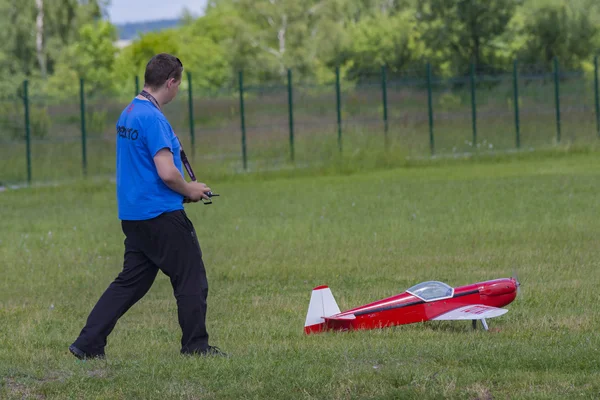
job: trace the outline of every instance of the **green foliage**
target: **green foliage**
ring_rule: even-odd
[[[11,99],[12,100],[5,100],[0,103],[0,141],[5,140],[10,140],[21,139],[25,137],[24,120],[23,112],[16,101]]]
[[[136,75],[140,80],[140,85],[143,85],[145,66],[152,56],[158,53],[164,52],[179,55],[186,66],[185,57],[181,57],[179,50],[182,41],[176,30],[166,30],[161,32],[144,34],[140,38],[129,46],[117,53],[114,63],[114,81],[118,83],[118,90],[121,94],[130,96],[133,90],[133,80]]]
[[[180,53],[183,55],[181,59],[184,66],[185,70],[192,73],[194,88],[204,91],[211,89],[223,87],[229,80],[230,76],[229,65],[225,52],[223,48],[209,39],[202,37],[190,37],[190,39],[181,44]]]
[[[150,33],[142,35],[140,39],[124,50],[123,55],[127,54],[130,58],[124,61],[130,62],[130,71],[143,71],[147,63],[151,57],[160,52],[175,54],[179,54],[180,39],[176,30],[166,30],[156,33]],[[119,67],[125,66],[120,63]],[[123,73],[129,72],[124,69]]]
[[[108,31],[107,22],[102,22],[95,38],[93,32],[86,32],[82,27],[98,19],[102,14],[106,2],[102,0],[90,0],[83,2],[76,0],[43,0],[43,30],[38,31],[36,20],[38,13],[35,0],[0,0],[0,24],[3,28],[0,33],[0,73],[5,77],[10,77],[10,81],[4,78],[0,84],[0,91],[14,93],[20,88],[24,79],[29,78],[33,86],[45,90],[47,85],[45,72],[52,76],[57,72],[64,78],[72,78],[68,70],[73,69],[77,72],[86,71],[86,74],[94,74],[95,64],[77,60],[82,56],[86,57],[91,51],[96,53],[95,60],[114,57],[106,46],[100,45],[97,38],[103,38],[111,44],[115,36]],[[39,52],[36,43],[38,33],[42,41],[42,48]],[[53,86],[63,86],[70,90],[70,82]],[[79,64],[79,69],[73,67],[75,63]],[[101,61],[100,68],[104,66]],[[59,95],[59,90],[54,90]]]
[[[62,53],[54,74],[47,81],[47,92],[51,97],[61,99],[78,96],[80,87],[79,78],[84,79],[86,91],[109,91],[113,90],[113,72],[116,49],[113,44],[116,37],[116,31],[113,25],[104,21],[83,25],[78,32],[79,40],[64,49]]]
[[[50,116],[46,107],[30,107],[30,128],[32,137],[40,139],[47,137],[52,125],[52,120]]]
[[[475,62],[479,68],[497,63],[496,44],[499,37],[504,33],[509,22],[513,17],[520,0],[426,0],[418,2],[417,11],[419,29],[428,48],[431,53],[432,59],[442,61],[450,61],[453,67],[451,72],[455,74],[467,74],[470,62]]]
[[[252,81],[263,70],[268,70],[260,56],[260,52],[253,40],[254,28],[242,18],[238,9],[230,5],[225,4],[218,7],[209,8],[205,16],[196,20],[185,28],[186,34],[192,37],[201,37],[208,38],[222,49],[227,61],[230,80],[232,84],[237,81],[237,75],[240,70],[246,70],[246,81]],[[204,57],[210,57],[212,54],[203,54]]]
[[[0,37],[0,72],[3,77],[9,77],[18,82],[14,87],[18,85],[28,76],[34,73],[36,68],[35,29],[35,21],[36,13],[34,0],[25,1],[3,0],[0,3]]]
[[[105,110],[96,110],[92,111],[88,111],[86,114],[86,125],[88,133],[92,135],[98,135],[102,133],[106,129],[107,125],[114,121],[108,120],[108,112]]]
[[[389,71],[393,73],[411,67],[418,62],[422,66],[421,59],[424,49],[415,28],[415,23],[412,13],[405,12],[393,15],[385,14],[376,14],[368,16],[349,28],[349,38],[348,45],[345,51],[345,60],[352,63],[350,70],[350,77],[360,77],[379,76],[381,65],[387,66]]]
[[[439,100],[438,100],[441,111],[453,111],[459,109],[462,105],[462,101],[461,97],[451,92],[446,92],[439,95]]]
[[[58,100],[77,99],[80,88],[80,78],[78,75],[76,70],[65,63],[57,65],[54,74],[48,78],[47,82],[44,85],[44,91],[50,98]]]
[[[597,18],[599,9],[596,4],[579,1],[574,1],[569,3],[557,2],[543,3],[527,10],[527,18],[523,21],[521,29],[524,39],[524,44],[518,52],[520,58],[526,62],[544,65],[549,68],[554,57],[558,57],[563,67],[570,68],[580,68],[583,62],[590,62],[600,33],[600,24]]]
[[[238,0],[230,2],[222,2],[211,8],[207,14],[207,18],[215,18],[234,11],[231,17],[225,17],[230,23],[226,32],[230,33],[227,38],[217,38],[220,43],[229,44],[236,55],[230,62],[235,70],[245,69],[249,71],[248,77],[250,81],[257,79],[264,81],[284,81],[288,68],[292,68],[301,76],[311,73],[317,57],[317,48],[318,42],[314,40],[320,22],[319,13],[319,2],[312,0],[300,2],[292,0],[267,1]]]
[[[87,90],[131,96],[135,75],[142,81],[146,62],[158,52],[175,53],[184,63],[186,72],[192,72],[196,87],[204,93],[237,86],[238,72],[243,70],[247,85],[285,84],[287,69],[293,69],[295,82],[333,83],[336,67],[340,67],[343,79],[355,83],[379,76],[381,65],[387,65],[390,76],[422,71],[427,60],[433,65],[435,76],[447,77],[468,74],[470,62],[475,62],[479,72],[494,73],[510,70],[512,60],[517,57],[523,64],[537,64],[537,70],[550,68],[552,57],[558,57],[563,68],[589,70],[592,58],[600,47],[600,3],[593,0],[425,0],[213,0],[208,2],[205,15],[196,19],[188,12],[178,26],[158,32],[144,33],[128,47],[118,51],[113,45],[117,37],[117,29],[107,21],[101,21],[107,0],[44,0],[43,49],[36,47],[38,11],[35,0],[0,0],[0,23],[5,28],[0,33],[0,73],[9,78],[0,82],[0,93],[14,94],[26,78],[31,81],[31,88],[58,100],[77,96],[80,78],[85,78]]]
[[[3,101],[0,105],[0,140],[24,140],[25,136],[25,124],[23,107],[16,101]],[[46,138],[52,126],[52,121],[49,115],[46,107],[42,106],[30,105],[29,113],[30,129],[31,137],[38,139]]]

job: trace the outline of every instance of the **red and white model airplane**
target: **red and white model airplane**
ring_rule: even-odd
[[[509,311],[502,307],[512,302],[516,297],[520,285],[516,278],[504,278],[453,288],[444,283],[436,281],[423,282],[412,287],[403,293],[343,312],[341,312],[328,286],[320,286],[313,289],[306,318],[304,330],[306,334],[322,332],[328,330],[356,330],[373,329],[434,320],[472,320],[474,329],[478,319],[485,330],[489,330],[486,319],[500,316]]]

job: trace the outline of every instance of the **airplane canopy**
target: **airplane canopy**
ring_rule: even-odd
[[[427,302],[432,301],[448,298],[453,296],[454,289],[450,286],[442,282],[436,281],[428,281],[416,285],[408,289],[407,292],[413,295],[418,297]]]

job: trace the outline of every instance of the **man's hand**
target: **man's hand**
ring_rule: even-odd
[[[203,199],[210,200],[210,196],[209,198],[206,194],[212,190],[205,184],[200,182],[189,182],[187,185],[187,192],[184,199],[184,202],[197,202]]]
[[[210,198],[205,193],[209,192],[211,189],[203,183],[192,181],[194,182],[186,182],[179,170],[175,167],[172,154],[170,150],[166,148],[161,150],[155,155],[154,160],[158,174],[164,183],[171,189],[185,197],[184,198],[184,202],[197,202],[203,199],[209,200]]]

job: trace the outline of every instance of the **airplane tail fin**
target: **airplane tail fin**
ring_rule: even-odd
[[[324,327],[325,321],[322,317],[328,317],[340,313],[340,310],[335,300],[331,291],[328,286],[320,286],[313,289],[306,318],[304,330],[306,334],[314,333],[322,331]]]

